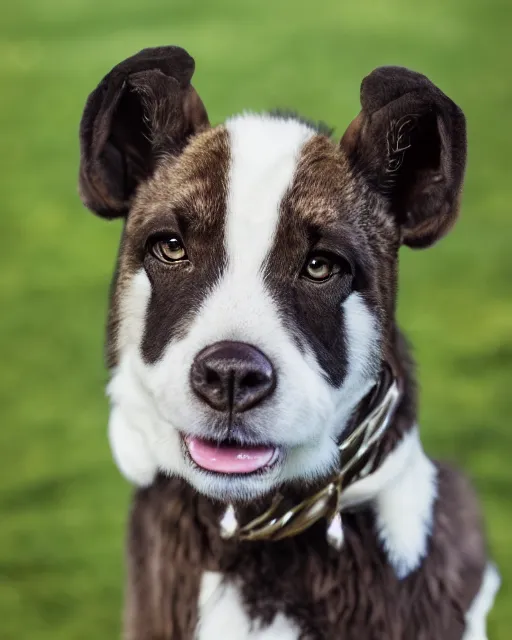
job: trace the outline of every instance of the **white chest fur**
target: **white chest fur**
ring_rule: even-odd
[[[463,640],[487,640],[487,616],[493,606],[495,597],[500,585],[500,577],[498,572],[494,565],[490,563],[487,567],[483,578],[481,587],[470,608],[466,614],[466,631]]]
[[[263,628],[258,620],[251,620],[244,607],[239,590],[233,583],[225,582],[221,574],[213,572],[205,572],[202,578],[201,589],[199,600],[199,621],[196,633],[196,640],[256,640],[298,640],[299,632],[295,625],[282,614],[277,615],[272,624]]]

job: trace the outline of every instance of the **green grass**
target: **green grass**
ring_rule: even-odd
[[[359,80],[375,66],[392,63],[409,66],[427,74],[465,108],[469,125],[469,166],[461,221],[452,234],[436,248],[422,253],[402,252],[400,318],[416,348],[422,392],[421,419],[427,450],[464,466],[479,489],[487,517],[491,549],[505,581],[490,621],[491,640],[510,640],[512,625],[512,512],[509,499],[512,488],[511,371],[512,358],[511,155],[512,141],[510,81],[512,8],[509,0],[432,0],[422,3],[405,0],[325,0],[306,7],[292,0],[221,1],[18,0],[3,7],[0,23],[0,188],[2,211],[0,218],[0,408],[0,635],[1,639],[61,640],[114,638],[118,635],[123,577],[123,542],[129,490],[111,462],[106,437],[107,405],[102,392],[106,378],[102,360],[103,329],[109,283],[120,226],[103,223],[81,208],[76,192],[78,122],[86,95],[114,63],[146,46],[173,43],[186,47],[197,60],[196,86],[216,123],[236,110],[288,106],[336,125],[339,136],[358,110]]]

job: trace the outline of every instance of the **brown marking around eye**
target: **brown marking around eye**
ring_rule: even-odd
[[[376,318],[386,340],[390,321],[393,317],[396,283],[396,261],[399,244],[399,232],[387,214],[381,196],[372,192],[362,177],[355,173],[343,149],[326,136],[318,135],[313,137],[304,145],[299,156],[293,182],[282,200],[280,218],[273,246],[265,267],[265,281],[299,343],[306,341],[316,354],[319,362],[333,383],[338,386],[345,375],[344,349],[344,323],[341,305],[347,293],[340,287],[306,287],[296,275],[310,251],[327,243],[328,249],[349,257],[356,267],[352,286],[363,298],[366,305]],[[336,358],[331,357],[337,351]]]
[[[157,231],[172,219],[176,221],[175,211],[190,225],[190,237],[210,235],[221,247],[226,208],[227,188],[230,154],[228,133],[225,127],[221,126],[206,131],[192,138],[189,144],[178,157],[163,155],[154,176],[140,186],[124,228],[116,272],[113,280],[107,332],[107,363],[110,368],[118,362],[118,337],[120,321],[120,302],[135,274],[142,266],[141,248],[151,231]],[[151,343],[152,322],[153,318],[155,338],[152,354],[156,357],[165,344],[161,344],[164,333],[163,329],[156,331],[157,317],[148,310],[145,343]],[[181,300],[181,317],[186,317],[186,300],[198,302],[200,286],[206,290],[205,281],[209,276],[206,272],[194,280],[194,290]],[[172,309],[161,310],[170,322],[173,318]],[[169,298],[171,300],[172,278],[168,278]],[[171,337],[172,327],[167,326],[167,334]],[[193,254],[194,246],[185,248]],[[212,273],[219,271],[212,266]],[[218,260],[222,259],[221,251]]]

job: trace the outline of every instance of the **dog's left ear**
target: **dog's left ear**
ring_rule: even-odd
[[[111,218],[126,216],[138,185],[152,175],[160,158],[164,155],[178,155],[193,134],[198,133],[209,126],[207,113],[199,96],[190,83],[195,67],[193,58],[181,47],[167,46],[146,49],[116,65],[104,78],[87,99],[80,126],[80,158],[79,189],[82,200],[87,207],[102,217]]]
[[[386,198],[390,212],[395,218],[401,229],[403,243],[411,247],[421,248],[430,246],[447,232],[455,221],[458,212],[466,159],[466,131],[465,118],[460,108],[423,75],[398,67],[383,67],[377,69],[364,79],[361,86],[361,111],[348,128],[340,143],[350,159],[355,171],[361,175]]]

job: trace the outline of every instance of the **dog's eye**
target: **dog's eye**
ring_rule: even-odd
[[[323,282],[329,279],[329,278],[340,270],[339,264],[337,264],[334,260],[322,255],[311,255],[307,260],[303,272],[303,276],[315,282]]]
[[[163,238],[157,240],[150,245],[150,252],[159,260],[170,263],[185,260],[187,256],[185,249],[179,237],[175,236],[171,236]]]

